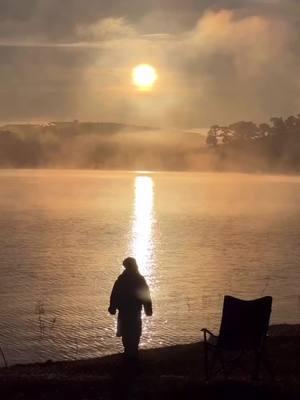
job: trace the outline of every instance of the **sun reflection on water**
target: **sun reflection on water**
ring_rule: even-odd
[[[146,276],[151,277],[152,271],[154,247],[153,238],[153,231],[154,217],[153,213],[154,195],[154,184],[152,178],[148,176],[137,176],[135,179],[135,194],[134,209],[132,229],[132,234],[131,251],[138,263],[140,271]]]

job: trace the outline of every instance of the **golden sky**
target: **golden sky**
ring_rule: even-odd
[[[149,0],[115,1],[111,2],[71,0],[63,2],[59,0],[0,0],[1,23],[0,28],[0,121],[33,121],[77,119],[81,120],[114,121],[137,124],[201,128],[216,123],[222,124],[242,119],[260,121],[266,120],[273,115],[299,114],[300,106],[300,22],[300,2],[296,0],[279,1],[275,0],[229,0],[210,1]],[[158,77],[152,90],[140,91],[132,83],[132,69],[139,64],[150,64],[156,69]]]

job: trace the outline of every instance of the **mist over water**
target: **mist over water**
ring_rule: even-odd
[[[10,363],[95,357],[121,350],[120,341],[115,336],[115,319],[108,315],[107,310],[111,286],[120,272],[123,258],[130,255],[137,257],[142,272],[149,282],[154,304],[154,317],[145,320],[142,347],[152,347],[200,340],[203,326],[216,330],[219,325],[223,294],[229,294],[248,299],[268,294],[274,297],[272,323],[300,323],[300,292],[295,282],[299,281],[300,239],[300,177],[230,174],[110,172],[87,171],[1,170],[0,175],[0,342]]]

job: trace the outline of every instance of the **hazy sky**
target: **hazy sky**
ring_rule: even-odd
[[[241,119],[261,121],[273,116],[296,114],[300,112],[300,0],[124,0],[0,0],[0,121],[34,121],[70,119],[127,122],[141,124],[188,127],[206,127],[214,123],[229,123]],[[153,64],[157,69],[159,79],[153,92],[140,93],[131,85],[131,69],[141,62]]]

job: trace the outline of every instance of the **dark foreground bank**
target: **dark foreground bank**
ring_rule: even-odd
[[[248,361],[244,363],[243,368],[236,370],[227,381],[220,374],[207,383],[204,378],[203,359],[203,343],[197,343],[140,351],[142,369],[137,376],[132,375],[123,365],[121,355],[114,355],[96,359],[65,362],[49,362],[42,364],[26,365],[0,369],[0,395],[1,399],[84,399],[212,399],[250,400],[254,399],[275,400],[288,399],[295,400],[300,398],[300,326],[278,326],[272,328],[268,344],[269,359],[273,367],[274,377],[270,377],[266,371],[262,369],[261,380],[253,383],[250,378]]]

